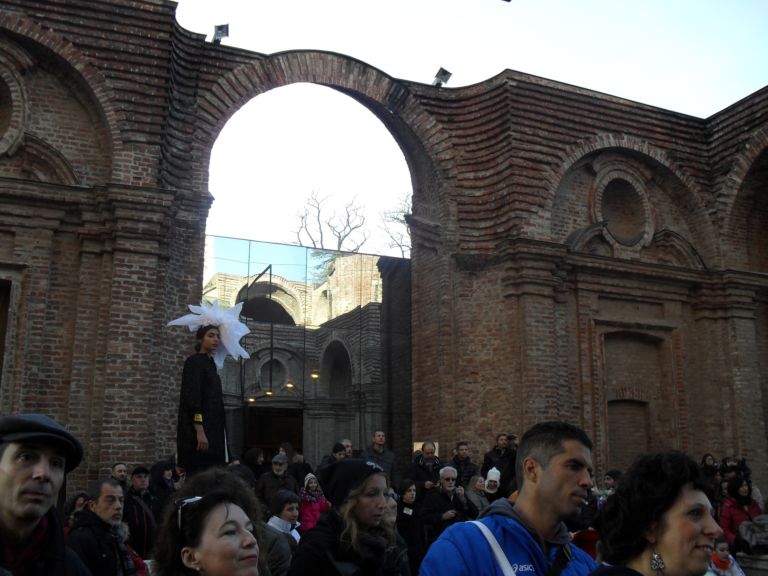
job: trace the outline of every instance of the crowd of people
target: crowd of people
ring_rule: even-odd
[[[189,475],[173,461],[159,461],[149,468],[115,463],[110,475],[86,490],[72,490],[62,515],[54,505],[65,474],[75,468],[83,457],[81,442],[58,423],[42,415],[0,416],[0,573],[17,575],[62,574],[179,576],[185,574],[235,575],[431,575],[512,574],[527,571],[543,576],[704,576],[743,576],[735,552],[748,551],[741,524],[752,524],[764,509],[746,462],[736,457],[716,461],[708,454],[698,463],[682,452],[667,451],[641,455],[627,471],[608,470],[597,488],[591,473],[592,442],[580,428],[560,421],[536,424],[521,437],[500,434],[480,465],[473,462],[466,443],[459,441],[449,459],[440,460],[434,443],[425,442],[402,473],[387,447],[385,431],[376,431],[370,446],[355,452],[349,439],[341,439],[315,469],[294,455],[290,444],[283,444],[264,470],[264,451],[253,448],[243,462],[199,469]]]
[[[86,490],[72,490],[63,515],[55,505],[67,473],[77,468],[84,456],[82,444],[72,433],[46,415],[26,414],[0,417],[0,576],[149,576],[207,575],[212,576],[455,576],[488,575],[511,576],[744,576],[734,556],[737,552],[768,553],[768,523],[761,494],[744,459],[729,457],[719,462],[709,453],[698,463],[682,452],[671,450],[640,455],[626,472],[609,468],[598,488],[593,480],[591,438],[577,426],[556,421],[536,423],[521,436],[500,432],[480,463],[473,462],[467,442],[458,442],[448,457],[441,459],[435,442],[424,442],[404,467],[387,447],[385,430],[375,430],[369,446],[355,451],[349,438],[340,439],[314,469],[287,441],[272,455],[255,446],[238,459],[229,454],[219,377],[213,357],[219,345],[220,327],[203,323],[197,330],[197,351],[185,362],[181,389],[176,456],[145,466],[115,462],[107,476]]]

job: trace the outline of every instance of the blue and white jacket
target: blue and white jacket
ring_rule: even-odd
[[[546,555],[537,536],[526,527],[507,499],[501,499],[494,502],[483,514],[480,521],[489,528],[498,541],[517,576],[545,576],[554,560],[559,549],[571,540],[563,523],[556,537],[546,543],[549,549]],[[488,543],[478,527],[467,521],[450,526],[432,545],[420,566],[419,576],[503,576]],[[571,545],[572,559],[561,572],[562,576],[586,576],[598,566],[591,557],[579,548]]]

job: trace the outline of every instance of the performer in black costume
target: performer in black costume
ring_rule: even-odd
[[[198,329],[196,334],[197,342],[195,347],[197,351],[186,360],[183,371],[177,430],[177,442],[178,464],[185,469],[188,475],[200,470],[213,466],[226,464],[228,459],[222,386],[215,363],[211,355],[218,349],[220,335],[217,326],[207,325]]]
[[[177,428],[177,464],[184,469],[188,475],[207,468],[226,464],[229,459],[222,386],[217,370],[223,368],[225,356],[230,355],[234,358],[249,358],[249,354],[240,345],[239,340],[250,331],[239,319],[242,302],[230,308],[221,308],[216,301],[211,305],[204,302],[199,306],[188,306],[191,313],[170,322],[168,326],[186,326],[191,331],[196,331],[196,352],[186,360],[183,369]]]

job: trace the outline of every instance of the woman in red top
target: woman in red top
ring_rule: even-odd
[[[719,521],[731,549],[735,552],[734,546],[740,525],[745,521],[749,521],[762,513],[758,504],[751,496],[751,486],[742,476],[737,476],[728,480],[728,495],[722,503]]]

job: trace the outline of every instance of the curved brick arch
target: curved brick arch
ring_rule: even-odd
[[[724,235],[729,255],[733,254],[734,250],[738,251],[746,244],[746,239],[738,237],[745,235],[742,219],[743,211],[749,209],[745,204],[749,200],[745,197],[752,192],[748,189],[750,171],[758,160],[768,154],[768,126],[755,132],[749,140],[743,145],[742,152],[735,157],[733,169],[721,179],[720,185],[716,192],[716,197],[723,198],[725,205],[723,209],[725,215],[723,221],[725,225]]]
[[[662,150],[642,139],[622,134],[601,134],[601,135],[583,140],[566,149],[562,156],[562,162],[547,173],[544,178],[547,184],[545,203],[546,208],[538,215],[536,226],[549,226],[552,218],[552,212],[558,188],[568,172],[580,161],[590,154],[610,149],[619,149],[638,153],[655,161],[667,170],[680,183],[682,188],[691,199],[693,204],[704,214],[704,203],[701,198],[696,192],[698,188],[694,179]],[[715,227],[707,215],[703,223],[707,230],[700,231],[703,238],[712,240],[715,236]]]
[[[89,90],[92,97],[98,105],[109,135],[112,148],[111,153],[112,173],[115,173],[116,164],[121,156],[120,132],[119,127],[122,122],[124,115],[114,107],[115,97],[105,78],[90,62],[79,49],[52,29],[44,29],[35,22],[16,13],[0,12],[0,29],[5,30],[28,39],[44,47],[49,50],[68,64],[73,72],[79,75],[83,85]]]
[[[421,180],[420,185],[414,184],[414,196],[419,188],[433,194],[438,187],[435,183],[422,181],[434,177],[437,172],[434,167],[440,164],[430,149],[439,145],[444,147],[446,139],[439,123],[413,98],[406,84],[359,60],[336,53],[317,51],[290,51],[279,53],[243,64],[229,71],[198,97],[198,119],[194,141],[193,158],[194,181],[201,183],[207,188],[210,153],[216,139],[226,123],[240,108],[255,97],[272,89],[302,82],[313,83],[337,90],[364,105],[385,125],[402,149],[415,180]],[[427,197],[426,201],[436,207],[439,203],[435,197]],[[416,176],[414,166],[420,166]]]
[[[357,374],[355,363],[352,361],[353,357],[351,353],[349,344],[337,336],[329,340],[323,347],[319,355],[320,373],[320,379],[318,389],[322,391],[326,396],[333,396],[334,391],[338,391],[337,387],[329,379],[328,368],[334,364],[335,358],[339,355],[343,356],[349,371],[349,386],[355,381]]]

